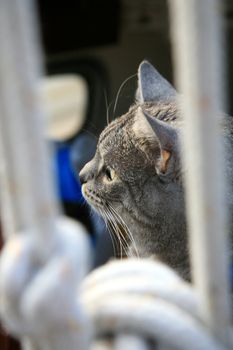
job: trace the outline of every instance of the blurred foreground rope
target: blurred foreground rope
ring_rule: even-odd
[[[210,335],[197,314],[198,296],[191,286],[178,277],[176,273],[162,263],[148,260],[136,260],[132,259],[112,262],[98,269],[92,273],[81,283],[85,273],[83,266],[87,265],[85,254],[88,248],[82,234],[77,230],[76,237],[73,225],[64,221],[59,224],[61,232],[59,236],[61,245],[56,247],[55,253],[45,266],[36,267],[35,249],[30,238],[24,235],[12,240],[7,245],[0,260],[0,290],[1,302],[0,306],[1,316],[7,328],[14,334],[22,339],[26,336],[32,341],[36,349],[65,349],[69,350],[78,349],[98,349],[101,343],[107,349],[123,349],[134,343],[134,349],[150,349],[149,340],[157,345],[156,349],[207,350],[227,349],[222,344]],[[76,266],[80,267],[77,277]],[[106,335],[111,336],[107,341]]]

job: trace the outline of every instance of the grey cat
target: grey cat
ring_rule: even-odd
[[[149,257],[154,256],[163,261],[173,268],[185,278],[190,280],[190,271],[185,209],[184,190],[182,178],[183,173],[180,152],[180,134],[183,128],[183,124],[177,100],[177,94],[175,90],[154,68],[149,62],[144,61],[139,65],[138,78],[137,100],[127,113],[111,122],[100,135],[95,156],[80,172],[80,178],[82,185],[82,192],[88,203],[102,215],[116,234],[120,235],[123,243],[127,240],[130,244],[127,255],[137,255],[141,257]],[[232,125],[230,118],[225,123],[225,132],[231,139]]]

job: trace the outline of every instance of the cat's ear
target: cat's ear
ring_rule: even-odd
[[[158,172],[165,174],[170,171],[174,163],[174,158],[176,158],[178,153],[178,143],[179,143],[177,130],[170,125],[156,118],[151,116],[145,111],[144,112],[140,107],[136,116],[134,125],[133,130],[139,145],[145,153],[149,157],[151,161],[155,162]]]
[[[170,100],[176,98],[177,94],[176,90],[172,86],[166,79],[161,76],[158,72],[148,61],[144,60],[140,65],[138,71],[138,87],[136,97],[140,102],[153,102]]]

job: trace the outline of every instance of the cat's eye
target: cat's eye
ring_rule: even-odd
[[[108,181],[113,181],[113,178],[114,180],[116,174],[114,170],[115,169],[109,168],[111,167],[106,167],[105,170],[105,176]]]

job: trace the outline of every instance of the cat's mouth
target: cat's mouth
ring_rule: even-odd
[[[103,208],[105,203],[104,202],[98,195],[96,191],[89,189],[86,184],[83,184],[82,187],[82,193],[84,197],[90,205],[94,206],[96,208]]]

